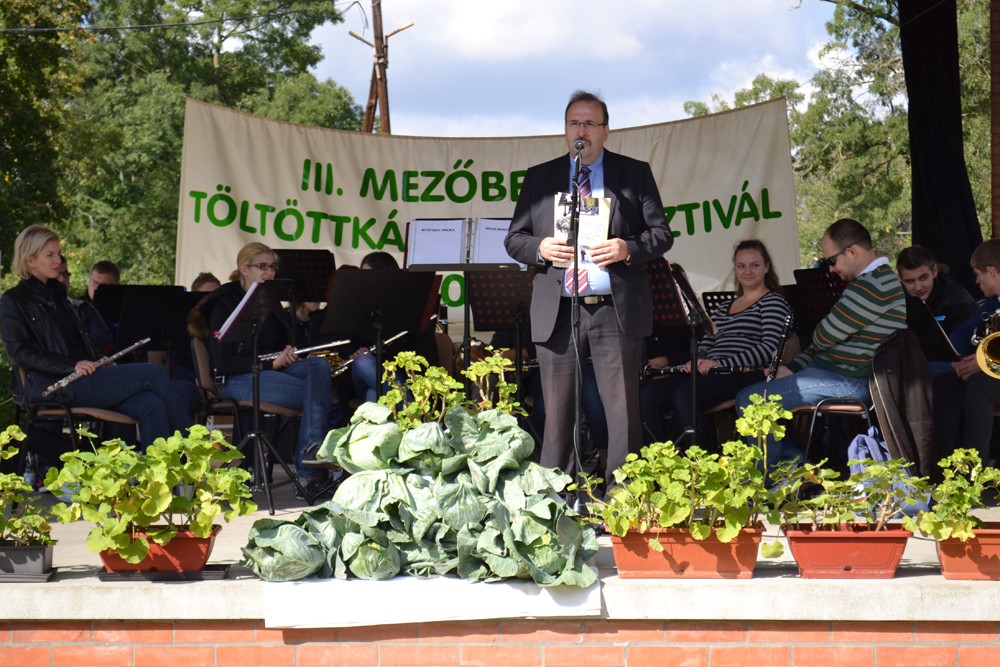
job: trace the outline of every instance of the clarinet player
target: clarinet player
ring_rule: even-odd
[[[12,367],[25,371],[25,386],[21,388],[29,400],[39,400],[44,390],[70,374],[77,373],[81,376],[45,399],[74,407],[95,407],[115,410],[139,421],[140,444],[143,449],[157,438],[171,436],[176,430],[190,427],[192,420],[179,399],[164,368],[155,364],[104,365],[98,368],[94,363],[99,357],[67,296],[66,289],[58,279],[61,269],[60,240],[58,235],[46,227],[34,225],[23,230],[14,242],[13,269],[22,278],[18,284],[0,296],[0,336]]]

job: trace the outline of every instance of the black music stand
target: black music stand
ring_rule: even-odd
[[[260,380],[261,362],[259,357],[258,342],[260,327],[272,312],[281,308],[281,301],[286,300],[292,288],[291,281],[274,279],[265,282],[253,283],[240,303],[224,324],[220,331],[215,334],[221,343],[231,338],[239,338],[240,334],[247,333],[252,341],[251,351],[252,401],[252,431],[244,436],[237,448],[242,451],[252,443],[256,469],[263,484],[270,514],[275,514],[269,475],[265,474],[268,454],[280,465],[293,484],[298,488],[309,505],[313,505],[314,499],[281,457],[261,427],[260,402]]]
[[[116,339],[116,349],[123,349],[144,338],[151,338],[148,350],[182,350],[190,348],[190,338],[186,329],[186,319],[191,310],[204,298],[206,294],[188,292],[181,286],[153,286],[119,285],[122,290],[121,304]]]
[[[292,292],[291,299],[294,303],[326,301],[336,266],[333,254],[327,250],[310,250],[283,249],[274,251],[278,267],[275,279],[290,280],[292,284]]]
[[[803,342],[803,348],[807,347],[812,338],[812,333],[818,323],[828,314],[839,299],[846,287],[846,283],[830,271],[824,268],[795,269],[794,274],[799,289],[798,302],[803,310],[796,312],[799,323],[800,337]]]
[[[477,331],[513,330],[515,350],[515,385],[517,389],[517,399],[520,403],[522,396],[522,375],[524,338],[523,332],[530,329],[530,305],[532,294],[533,271],[501,271],[497,272],[470,272],[466,277],[466,301],[471,311]],[[467,355],[465,362],[467,370],[470,360]]]
[[[713,313],[723,304],[736,299],[736,292],[732,291],[717,291],[713,292],[702,292],[702,300],[705,310],[709,313]]]
[[[383,344],[387,331],[390,336],[403,331],[415,332],[421,330],[425,322],[425,314],[436,277],[433,273],[386,270],[359,270],[340,273],[334,284],[322,330],[327,334],[334,331],[347,332],[362,336],[374,335],[375,343],[376,367],[381,370],[383,361]],[[377,378],[377,394],[381,395],[382,380]]]
[[[952,362],[960,360],[961,356],[954,347],[951,341],[925,302],[917,297],[906,296],[907,327],[914,332],[928,362]]]

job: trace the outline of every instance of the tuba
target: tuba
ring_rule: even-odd
[[[970,343],[976,346],[976,361],[982,371],[993,378],[1000,379],[1000,309],[989,315],[984,315],[985,328],[982,337],[974,333]]]

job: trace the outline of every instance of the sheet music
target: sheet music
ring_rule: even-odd
[[[466,264],[467,238],[466,219],[424,220],[417,219],[409,222],[407,230],[406,266],[425,265]]]
[[[223,324],[219,331],[215,333],[216,338],[223,341],[230,329],[242,313],[245,307],[255,293],[263,283],[257,282],[253,282],[238,305],[229,316]]]
[[[510,257],[505,248],[504,241],[510,226],[510,219],[501,219],[481,218],[473,221],[473,226],[471,262],[475,264],[517,264],[523,268],[527,266]]]
[[[580,197],[579,231],[577,244],[580,249],[582,261],[592,262],[588,251],[591,246],[607,240],[610,215],[610,198]],[[572,196],[568,193],[557,193],[554,197],[554,238],[562,242],[567,241],[570,225]],[[553,262],[553,266],[561,268],[569,267],[570,262]]]

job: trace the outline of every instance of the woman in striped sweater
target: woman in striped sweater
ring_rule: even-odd
[[[736,282],[736,298],[721,305],[712,315],[717,334],[704,337],[698,347],[696,395],[692,406],[691,383],[691,360],[684,364],[682,374],[666,376],[643,386],[641,405],[646,411],[644,418],[653,440],[664,440],[660,415],[666,408],[672,411],[674,436],[696,427],[702,435],[699,445],[708,446],[714,442],[714,434],[705,426],[704,411],[720,403],[734,398],[742,388],[763,380],[766,372],[779,348],[791,310],[783,295],[767,249],[758,239],[744,240],[736,246],[733,259]]]

